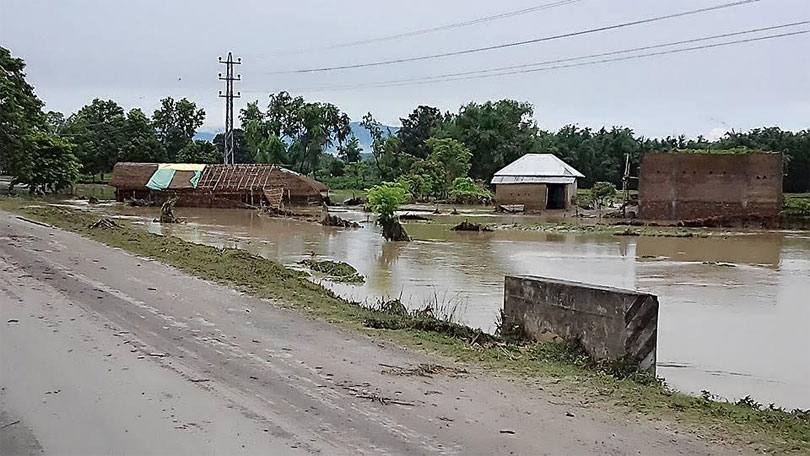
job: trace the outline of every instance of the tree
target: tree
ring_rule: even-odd
[[[596,182],[590,190],[591,197],[599,212],[600,218],[602,213],[602,207],[610,202],[616,195],[617,191],[615,186],[609,182]]]
[[[444,165],[433,159],[417,160],[411,166],[409,173],[405,178],[410,184],[410,188],[415,197],[421,200],[426,200],[430,197],[441,197],[445,195],[446,191],[447,174]]]
[[[385,240],[402,241],[408,241],[410,239],[395,214],[399,206],[408,200],[408,192],[401,184],[397,183],[386,182],[368,190],[368,200],[369,208],[378,216],[377,222],[382,228]]]
[[[371,150],[377,172],[381,179],[388,180],[393,180],[401,176],[407,172],[414,161],[414,157],[403,153],[400,146],[399,138],[383,131],[382,124],[373,118],[372,113],[368,113],[362,118],[361,126],[369,132],[372,138]]]
[[[406,118],[400,119],[402,125],[397,134],[400,141],[403,153],[405,153],[421,159],[427,158],[430,152],[429,148],[426,143],[429,138],[440,128],[444,121],[444,117],[438,108],[427,106],[419,106]]]
[[[453,138],[467,146],[472,153],[470,175],[471,177],[488,181],[497,170],[527,153],[539,152],[538,130],[533,118],[533,109],[531,104],[508,99],[494,102],[488,100],[485,104],[470,103],[460,108],[458,114],[450,116],[436,136]]]
[[[234,163],[256,163],[255,158],[249,149],[247,145],[246,135],[244,130],[236,127],[233,131],[233,141]],[[220,155],[219,163],[223,161],[224,153],[224,133],[217,133],[212,141]]]
[[[258,149],[255,158],[256,163],[273,164],[284,164],[286,160],[286,154],[287,148],[281,139],[274,135],[272,135],[264,141]]]
[[[134,108],[127,113],[124,128],[124,133],[125,141],[119,154],[118,161],[141,162],[162,162],[167,160],[167,154],[163,144],[159,141],[153,125],[148,116],[140,108]]]
[[[72,145],[64,139],[40,131],[36,131],[24,136],[23,141],[25,150],[31,151],[23,161],[13,165],[15,172],[12,185],[21,184],[27,185],[31,194],[55,193],[68,187],[78,178],[79,170],[79,162],[71,152]],[[14,155],[17,160],[21,159],[21,155]]]
[[[33,87],[25,81],[25,64],[23,60],[12,56],[8,49],[0,47],[0,171],[15,176],[21,171],[16,167],[26,162],[31,151],[25,149],[23,141],[24,137],[40,128],[44,123],[42,109],[43,103],[36,97]]]
[[[362,149],[359,143],[359,140],[354,136],[352,136],[347,143],[338,148],[338,155],[346,164],[353,163],[361,161],[360,160]]]
[[[161,107],[154,111],[152,118],[159,139],[167,151],[167,158],[171,161],[175,160],[180,150],[192,141],[197,129],[203,124],[205,117],[205,111],[201,108],[197,108],[196,104],[184,98],[176,102],[171,96],[161,100]]]
[[[116,162],[126,142],[126,119],[124,109],[112,100],[94,99],[90,104],[86,105],[68,119],[63,130],[66,137],[70,138],[75,145],[74,151],[81,164],[84,173],[93,175],[110,171]]]
[[[430,154],[430,159],[441,164],[444,170],[445,181],[442,186],[443,193],[448,189],[456,178],[465,177],[470,169],[470,161],[472,154],[468,148],[463,144],[453,139],[445,138],[447,139],[429,138],[426,143]]]
[[[214,164],[219,163],[222,159],[221,153],[217,149],[215,145],[207,141],[201,140],[195,140],[188,143],[184,148],[180,150],[177,156],[177,161],[183,163]]]
[[[491,201],[493,197],[492,193],[484,188],[468,177],[457,177],[452,183],[450,194],[452,202],[459,204],[487,204]]]

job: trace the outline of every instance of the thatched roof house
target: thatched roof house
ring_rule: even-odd
[[[123,162],[115,164],[110,185],[116,188],[116,194],[119,201],[126,199],[143,199],[153,201],[161,201],[171,196],[179,197],[178,205],[209,207],[238,206],[246,204],[256,206],[269,203],[265,193],[278,194],[286,202],[292,204],[319,204],[323,199],[322,193],[327,192],[328,188],[323,184],[300,174],[276,165],[247,164],[223,165],[132,163]]]

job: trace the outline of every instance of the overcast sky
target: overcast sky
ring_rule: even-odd
[[[52,0],[0,0],[0,44],[27,62],[28,78],[49,109],[72,113],[95,97],[114,99],[126,108],[141,107],[150,114],[163,96],[188,97],[207,110],[205,130],[222,129],[224,103],[216,94],[222,87],[216,73],[225,70],[216,59],[231,50],[242,59],[239,108],[255,98],[265,105],[268,92],[284,90],[336,104],[357,121],[369,110],[382,122],[395,125],[417,105],[426,104],[455,112],[465,102],[511,98],[532,102],[539,126],[551,130],[570,123],[594,127],[621,125],[647,136],[717,134],[722,131],[774,125],[793,130],[810,128],[810,34],[681,54],[492,78],[400,87],[318,91],[294,90],[370,83],[581,56],[810,19],[810,0],[767,0],[708,13],[571,38],[475,54],[354,70],[289,75],[269,74],[274,71],[351,64],[447,52],[576,31],[725,3],[733,0],[581,0],[562,6],[462,28],[354,47],[324,50],[326,46],[432,27],[545,4],[554,0],[411,0],[406,2],[301,0],[291,1]],[[790,30],[810,29],[807,25]]]

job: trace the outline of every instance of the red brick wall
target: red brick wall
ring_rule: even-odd
[[[782,207],[782,155],[775,153],[724,154],[649,153],[643,155],[641,162],[639,192],[641,218],[655,220],[691,220],[718,217],[754,217],[777,218]]]

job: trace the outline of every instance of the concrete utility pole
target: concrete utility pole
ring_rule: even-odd
[[[241,98],[241,91],[234,94],[233,85],[233,81],[241,81],[241,75],[234,76],[234,65],[241,64],[241,57],[234,61],[231,52],[229,52],[225,61],[219,56],[218,63],[226,65],[226,74],[223,78],[222,72],[218,74],[219,80],[226,80],[226,91],[224,95],[221,90],[218,95],[226,100],[225,120],[224,157],[224,164],[234,164],[233,124],[233,98]]]

